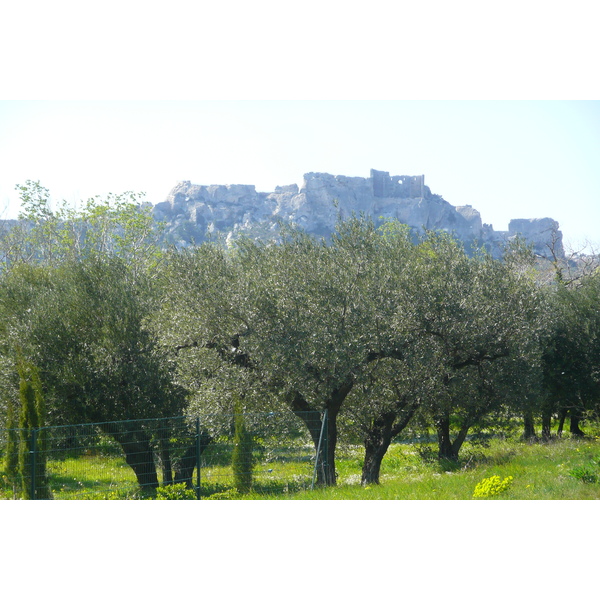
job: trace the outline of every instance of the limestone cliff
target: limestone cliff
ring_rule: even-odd
[[[338,176],[322,173],[306,173],[301,189],[296,184],[278,187],[271,193],[257,192],[254,185],[197,185],[185,180],[175,186],[165,201],[155,205],[154,216],[166,224],[166,240],[180,246],[204,241],[210,234],[218,233],[230,239],[242,233],[256,237],[267,237],[275,233],[277,220],[298,224],[310,233],[328,238],[333,231],[338,218],[346,218],[353,214],[365,214],[377,222],[380,217],[397,219],[409,225],[416,234],[425,230],[444,230],[458,237],[469,248],[474,243],[484,246],[495,255],[499,255],[502,245],[511,237],[522,235],[540,255],[548,255],[551,243],[558,254],[562,254],[562,236],[557,222],[550,218],[532,219],[515,219],[510,222],[509,231],[494,231],[492,226],[483,223],[479,212],[471,206],[452,206],[439,195],[433,194],[424,183],[424,176],[390,176],[388,172],[372,170],[369,178]]]

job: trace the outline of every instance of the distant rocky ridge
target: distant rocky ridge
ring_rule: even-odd
[[[495,231],[491,225],[483,223],[479,212],[471,206],[453,206],[437,194],[433,194],[424,183],[424,176],[390,176],[388,172],[371,170],[369,178],[336,176],[325,173],[306,173],[301,189],[295,184],[278,187],[271,193],[257,192],[254,185],[197,185],[187,181],[179,182],[172,190],[165,201],[154,206],[154,217],[165,223],[165,240],[181,247],[194,243],[201,243],[212,235],[219,234],[230,240],[241,234],[259,238],[267,238],[275,233],[278,220],[295,223],[314,235],[329,238],[339,218],[345,219],[353,214],[365,214],[376,222],[380,217],[397,219],[409,225],[416,234],[428,230],[442,230],[452,233],[469,248],[475,243],[486,248],[495,256],[499,256],[503,245],[511,238],[520,235],[533,246],[536,253],[549,257],[551,247],[558,256],[563,256],[562,236],[558,222],[550,218],[512,219],[508,231]]]

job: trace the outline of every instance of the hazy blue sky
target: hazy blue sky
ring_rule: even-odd
[[[533,0],[506,0],[499,6],[472,0],[422,0],[418,2],[311,0],[283,3],[279,0],[222,0],[213,3],[173,0],[168,4],[138,0],[106,0],[100,5],[71,0],[22,0],[0,6],[0,204],[7,217],[19,210],[13,186],[27,179],[40,180],[56,198],[70,201],[110,192],[145,191],[150,202],[162,201],[177,181],[184,179],[201,184],[254,183],[259,191],[272,191],[277,184],[301,183],[303,174],[312,171],[368,177],[371,167],[398,175],[424,174],[427,186],[453,204],[472,204],[496,230],[506,229],[510,218],[550,216],[558,220],[566,237],[576,243],[583,237],[600,243],[600,81],[596,75],[600,44],[593,4],[587,0],[542,4]]]
[[[303,174],[310,171],[367,177],[371,168],[388,171],[393,175],[425,175],[426,184],[453,205],[470,204],[480,211],[483,221],[503,231],[511,218],[550,217],[557,219],[567,239],[576,242],[584,238],[600,243],[600,101],[369,101],[336,100],[266,101],[5,101],[0,103],[0,201],[6,216],[14,216],[19,208],[14,186],[28,179],[39,180],[57,198],[72,202],[108,192],[144,191],[151,202],[163,201],[177,181],[184,179],[200,184],[254,183],[259,191],[273,191],[276,185],[302,182]]]

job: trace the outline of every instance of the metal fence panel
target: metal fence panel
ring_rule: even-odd
[[[319,456],[314,431],[323,430],[321,413],[299,414],[270,412],[206,416],[202,418],[178,417],[174,418],[55,426],[30,431],[0,429],[1,467],[0,497],[36,499],[118,499],[161,498],[167,499],[236,498],[248,493],[264,497],[311,487],[324,461],[323,453]]]

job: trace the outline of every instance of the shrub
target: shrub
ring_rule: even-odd
[[[179,483],[166,486],[161,486],[157,488],[156,495],[156,500],[195,500],[196,498],[195,490],[187,488],[185,483]]]
[[[513,477],[509,476],[502,480],[496,475],[488,478],[485,478],[476,485],[473,495],[473,498],[484,498],[497,495],[508,489],[512,482]]]
[[[211,495],[206,498],[209,500],[234,500],[240,498],[240,494],[236,488],[233,488],[222,492],[218,492]]]

